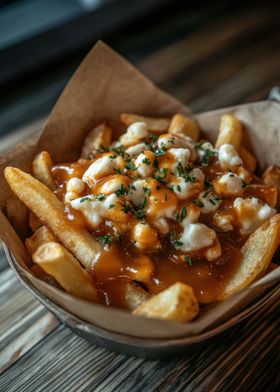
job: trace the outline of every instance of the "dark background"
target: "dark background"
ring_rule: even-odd
[[[242,102],[266,98],[271,87],[280,83],[280,10],[278,1],[235,1],[125,0],[101,0],[96,8],[83,8],[78,0],[56,0],[54,10],[51,1],[37,0],[32,7],[21,10],[23,3],[27,6],[33,0],[19,1],[2,1],[0,8],[0,135],[10,135],[13,131],[47,115],[73,72],[97,39],[102,39],[130,60],[161,87],[183,101],[196,111],[201,111]],[[52,23],[35,30],[38,23],[48,18]],[[27,37],[19,32],[27,27],[31,29],[34,24],[34,30]],[[6,36],[18,31],[17,39],[4,40]],[[9,10],[13,11],[10,20],[4,18]],[[61,20],[53,21],[61,14]]]

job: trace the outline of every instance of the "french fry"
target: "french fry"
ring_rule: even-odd
[[[177,114],[172,117],[168,132],[172,134],[183,134],[190,137],[195,141],[197,141],[199,137],[200,129],[197,123],[196,122],[181,114]]]
[[[35,276],[36,277],[41,280],[55,287],[62,289],[62,288],[56,280],[51,276],[44,271],[39,265],[33,264],[30,269]]]
[[[131,282],[126,284],[125,291],[125,300],[126,306],[128,310],[133,310],[140,306],[143,303],[148,300],[151,296],[148,292],[143,289],[140,285],[134,282]]]
[[[277,214],[259,228],[253,233],[249,237],[241,249],[242,259],[236,271],[226,284],[222,292],[219,297],[219,300],[223,300],[236,293],[249,285],[259,278],[265,273],[280,242],[280,214]]]
[[[271,165],[263,172],[262,177],[262,178],[265,184],[269,186],[273,186],[276,187],[277,191],[277,208],[280,209],[280,167],[279,167],[275,165]]]
[[[99,244],[93,239],[86,229],[79,227],[73,222],[68,220],[64,213],[64,209],[62,204],[54,194],[44,185],[30,175],[16,168],[8,167],[5,170],[4,175],[12,190],[18,197],[54,234],[73,254],[81,263],[86,268],[90,268],[93,261],[100,252],[101,248]]]
[[[172,320],[180,322],[186,322],[194,319],[198,315],[199,309],[199,305],[191,287],[182,283],[178,282],[169,287],[169,288],[154,296],[149,300],[145,302],[133,311],[134,315],[165,320]]]
[[[103,123],[98,125],[94,128],[92,130],[87,136],[83,144],[81,155],[81,158],[89,159],[94,152],[98,150],[102,147],[107,147],[110,145],[112,138],[112,128],[108,125],[105,123]]]
[[[33,262],[41,267],[44,271],[55,279],[66,291],[75,296],[92,301],[97,301],[97,294],[91,278],[88,273],[84,270],[76,259],[60,244],[56,242],[48,242],[39,247],[32,257]]]
[[[218,136],[215,147],[218,148],[222,145],[225,144],[231,144],[238,150],[241,144],[242,134],[242,125],[241,123],[236,116],[230,114],[226,114],[221,117],[221,119]]]
[[[244,168],[248,170],[251,174],[252,173],[255,171],[256,167],[257,164],[256,159],[243,145],[240,145],[239,150],[238,150],[240,158],[242,159]]]
[[[35,214],[32,212],[30,212],[29,215],[29,222],[28,220],[29,226],[32,230],[34,232],[39,228],[43,225],[42,224]]]
[[[139,115],[133,114],[132,114],[125,113],[121,114],[121,122],[128,126],[136,122],[145,122],[149,130],[155,132],[159,133],[166,132],[168,129],[170,123],[170,119],[166,118],[161,118],[147,117]]]
[[[29,254],[32,256],[33,253],[42,245],[48,242],[55,241],[55,238],[51,231],[45,226],[42,226],[36,230],[31,237],[27,238],[25,241],[25,245]]]
[[[56,186],[52,177],[51,172],[52,161],[50,155],[47,151],[42,151],[34,158],[32,168],[34,177],[40,181],[45,185],[52,190],[56,190]]]

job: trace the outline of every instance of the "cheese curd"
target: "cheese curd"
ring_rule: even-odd
[[[129,147],[130,146],[135,145],[141,141],[149,136],[148,128],[145,122],[135,122],[128,127],[126,133],[121,136],[119,140],[121,144],[125,147]]]
[[[180,250],[186,252],[190,252],[197,251],[210,246],[213,244],[216,238],[216,234],[214,230],[201,223],[191,223],[182,221],[182,225],[184,229],[179,241],[183,242],[181,247],[180,245]]]
[[[75,209],[81,211],[89,225],[93,228],[97,227],[101,224],[102,220],[110,215],[109,211],[111,210],[111,206],[115,206],[118,201],[117,195],[113,194],[109,196],[103,201],[97,200],[95,195],[90,195],[80,198],[71,201],[71,206]]]
[[[161,245],[156,230],[152,228],[149,224],[141,223],[139,223],[134,226],[132,233],[132,240],[133,240],[136,247],[142,250],[157,250],[161,248]]]
[[[82,193],[85,187],[85,186],[84,182],[80,179],[76,177],[71,177],[73,178],[69,179],[66,185],[66,191],[69,192],[74,192],[77,194],[78,194]]]
[[[228,232],[233,230],[233,225],[234,217],[230,214],[226,212],[217,212],[214,216],[214,224],[223,232]]]
[[[101,180],[101,184],[97,187],[98,193],[108,195],[112,193],[116,192],[122,188],[120,187],[127,187],[129,183],[129,182],[126,176],[120,175],[116,174],[118,175],[111,175]]]
[[[133,156],[131,157],[137,156],[147,149],[147,145],[144,143],[139,143],[130,147],[129,147],[125,150],[128,155]]]
[[[240,233],[243,235],[247,235],[253,232],[267,220],[276,214],[276,210],[270,207],[269,205],[262,202],[258,199],[254,197],[245,199],[238,197],[240,198],[235,199],[233,206],[240,226]]]
[[[243,191],[243,182],[241,178],[237,175],[235,173],[229,172],[225,174],[224,174],[217,180],[213,181],[213,184],[215,192],[220,196],[233,196],[240,195]]]
[[[198,197],[198,199],[202,213],[207,214],[215,212],[219,207],[221,203],[221,198],[215,194],[211,191],[207,190],[200,193]]]
[[[129,188],[128,194],[127,194],[126,198],[130,201],[136,206],[140,205],[144,202],[145,196],[145,190],[144,190],[147,185],[147,182],[144,180],[137,180],[133,182]]]
[[[163,134],[159,137],[157,142],[159,149],[164,149],[168,150],[174,148],[183,148],[189,150],[190,154],[190,158],[193,162],[196,159],[197,155],[195,151],[194,144],[191,138],[187,136],[182,134],[178,135],[178,134],[175,135],[168,133],[164,134]]]
[[[243,164],[242,159],[240,158],[238,153],[233,145],[229,144],[224,144],[220,146],[219,151],[218,157],[220,164],[223,169],[229,169],[234,171],[240,166]]]
[[[155,156],[153,152],[149,151],[145,151],[145,152],[140,154],[135,161],[136,169],[138,174],[142,177],[146,178],[152,175],[152,174],[154,170],[153,164],[155,159]]]
[[[199,168],[195,168],[189,172],[189,174],[187,178],[180,177],[178,172],[176,178],[174,175],[174,178],[170,183],[175,194],[181,200],[185,200],[191,198],[195,196],[203,189],[205,177],[203,173]]]
[[[97,180],[105,176],[115,173],[117,169],[122,170],[125,165],[124,159],[120,156],[116,156],[115,157],[113,153],[109,153],[96,160],[91,164],[82,177],[82,181],[88,184],[89,187],[93,186]]]

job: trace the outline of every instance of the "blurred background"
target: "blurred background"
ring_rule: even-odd
[[[214,1],[148,0],[1,0],[0,8],[0,152],[6,150],[12,145],[40,129],[47,115],[72,74],[88,51],[98,39],[102,39],[130,60],[158,85],[188,105],[195,111],[203,111],[219,107],[266,98],[271,87],[280,84],[280,58],[279,1],[260,1],[218,0]]]

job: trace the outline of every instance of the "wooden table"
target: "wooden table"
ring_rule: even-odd
[[[126,357],[92,345],[62,325],[24,289],[7,266],[3,251],[0,256],[1,262],[0,285],[1,296],[0,321],[1,338],[0,349],[0,362],[1,372],[0,391],[11,392],[68,391],[197,391],[274,391],[280,384],[279,371],[280,355],[279,332],[279,304],[275,303],[262,310],[238,327],[193,353],[188,353],[184,357],[165,360],[151,360]],[[159,44],[152,51],[149,39],[152,27],[140,28],[129,35],[125,34],[129,29],[119,33],[119,41],[114,37],[108,37],[107,41],[131,58],[140,69],[163,88],[189,105],[196,112],[228,105],[266,98],[271,87],[280,83],[280,38],[278,10],[271,5],[261,8],[237,8],[234,13],[223,9],[222,19],[218,11],[206,21],[201,20],[204,10],[190,13],[192,17],[188,19],[181,9],[162,12],[160,21],[155,22],[152,39]],[[0,149],[4,149],[39,129],[43,119],[38,120],[2,139]],[[53,89],[47,90],[51,101],[63,85],[68,76],[68,69],[60,78],[53,81]],[[165,34],[167,28],[173,33],[169,43]],[[134,53],[131,48],[133,44],[137,49]]]

